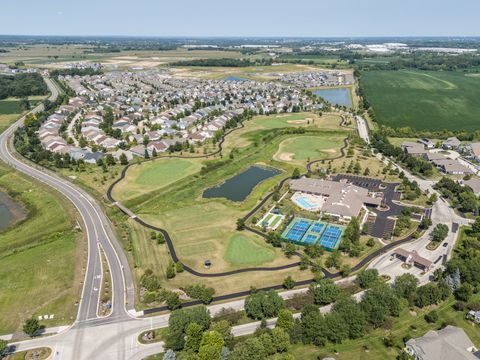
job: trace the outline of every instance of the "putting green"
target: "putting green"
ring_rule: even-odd
[[[185,159],[174,158],[170,159],[160,159],[138,165],[133,165],[127,172],[125,179],[118,184],[114,190],[114,197],[121,201],[129,200],[141,195],[163,188],[185,177],[200,171],[202,162],[202,159]]]
[[[262,241],[264,240],[257,239],[240,234],[234,234],[229,240],[226,252],[223,258],[228,262],[235,265],[243,265],[247,264],[252,265],[260,264],[274,260],[275,254],[273,250],[268,248],[268,246]]]
[[[340,154],[340,149],[343,145],[343,137],[341,136],[329,135],[331,136],[301,136],[289,138],[285,140],[279,145],[279,149],[274,156],[275,160],[293,163],[303,163],[309,159],[312,160],[324,159],[336,156]]]

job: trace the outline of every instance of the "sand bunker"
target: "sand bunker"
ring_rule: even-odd
[[[276,156],[277,159],[281,161],[292,161],[293,159],[294,153],[290,153],[282,152]]]

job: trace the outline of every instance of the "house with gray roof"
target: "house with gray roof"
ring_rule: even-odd
[[[476,360],[480,359],[474,354],[477,350],[473,343],[462,328],[451,326],[450,325],[438,331],[428,331],[423,337],[415,339],[411,339],[406,342],[406,351],[417,360]]]

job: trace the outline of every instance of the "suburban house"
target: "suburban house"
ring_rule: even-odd
[[[472,342],[462,328],[451,326],[450,325],[438,331],[428,331],[423,337],[415,339],[411,339],[406,342],[406,351],[417,360],[478,360],[478,357],[474,354],[477,350]]]
[[[423,145],[428,149],[434,149],[436,147],[435,144],[435,143],[428,139],[424,138],[420,139],[419,138],[418,143],[419,143]]]
[[[290,184],[290,189],[295,192],[300,192],[325,197],[325,201],[321,209],[321,213],[330,215],[341,220],[348,220],[359,215],[362,208],[366,205],[370,205],[377,206],[381,204],[381,198],[370,195],[367,189],[354,185],[344,181],[336,181],[305,178],[292,180]]]
[[[427,152],[425,149],[423,144],[416,142],[407,141],[403,142],[401,146],[404,151],[413,156],[424,156]]]
[[[471,188],[475,194],[476,196],[480,196],[480,178],[475,176],[470,179],[465,181],[463,181],[463,184]]]
[[[453,150],[458,149],[461,143],[459,139],[455,137],[449,137],[449,138],[445,140],[442,144],[442,147],[445,149],[451,149]]]
[[[477,143],[472,143],[467,146],[467,149],[468,147],[470,153],[470,157],[477,161],[480,161],[480,142],[475,142]]]

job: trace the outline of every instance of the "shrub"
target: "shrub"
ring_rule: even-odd
[[[224,320],[228,321],[231,325],[233,325],[237,324],[240,319],[241,319],[243,315],[241,311],[236,311],[235,309],[231,308],[222,308],[217,314],[214,318],[214,321],[218,322],[219,321]]]
[[[213,296],[215,292],[214,288],[208,287],[204,286],[206,285],[200,285],[196,284],[198,285],[192,285],[186,286],[184,290],[188,296],[194,299],[198,299],[202,301],[204,304],[208,304],[213,300]]]
[[[434,310],[432,310],[432,311],[424,315],[424,319],[429,323],[433,323],[437,322],[439,317],[437,312]]]
[[[465,303],[462,301],[456,301],[454,305],[453,306],[456,311],[463,311],[465,308]]]

